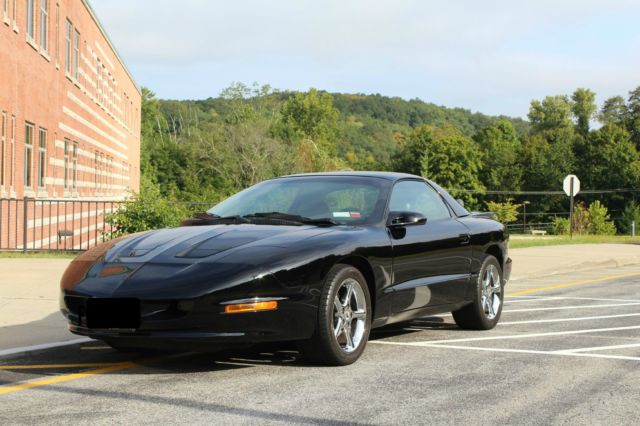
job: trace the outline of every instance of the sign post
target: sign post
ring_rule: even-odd
[[[574,223],[573,219],[574,203],[574,196],[578,194],[580,190],[580,182],[576,175],[567,175],[563,182],[563,189],[566,195],[570,197],[570,237],[572,240]]]

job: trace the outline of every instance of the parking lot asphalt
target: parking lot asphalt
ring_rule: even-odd
[[[514,281],[508,285],[501,322],[494,330],[479,332],[460,330],[446,314],[375,330],[362,358],[352,366],[335,368],[306,365],[291,345],[271,345],[232,353],[190,354],[119,353],[96,341],[17,353],[0,353],[0,424],[68,423],[93,424],[133,423],[298,424],[563,424],[636,424],[640,423],[640,266],[626,266]]]

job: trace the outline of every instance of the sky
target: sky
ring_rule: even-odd
[[[268,84],[280,90],[306,90],[312,87],[333,92],[379,94],[410,99],[416,98],[450,107],[461,107],[485,113],[526,117],[530,102],[548,95],[569,94],[579,86],[595,90],[599,104],[609,96],[624,95],[640,85],[640,0],[504,0],[228,0],[89,0],[138,84],[149,88],[161,98],[180,99],[202,99],[216,96],[233,82]]]

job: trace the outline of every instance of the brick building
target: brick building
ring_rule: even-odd
[[[131,190],[139,189],[140,131],[141,96],[140,91],[94,13],[87,0],[0,0],[0,248],[21,249],[26,241],[28,248],[54,248],[63,244],[64,248],[88,248],[88,241],[96,242],[103,229],[103,214],[110,202],[124,199]]]

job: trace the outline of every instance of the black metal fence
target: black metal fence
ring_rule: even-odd
[[[9,251],[78,251],[87,250],[102,242],[111,239],[115,229],[108,220],[109,216],[130,203],[129,201],[84,200],[68,199],[12,199],[0,198],[0,250]],[[208,210],[214,203],[209,202],[170,202],[185,213],[185,218],[197,211]]]
[[[24,251],[41,250],[71,251],[86,250],[108,239],[112,230],[111,225],[104,219],[110,214],[118,210],[125,202],[94,200],[75,200],[35,199],[26,198],[22,199],[0,199],[0,250],[20,250]]]

